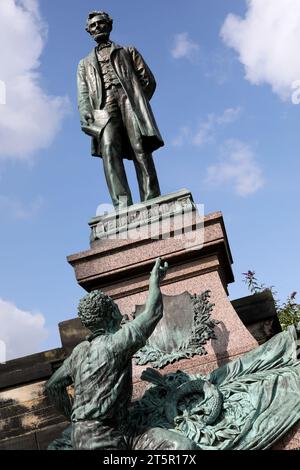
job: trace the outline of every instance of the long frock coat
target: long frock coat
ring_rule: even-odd
[[[145,151],[150,153],[164,145],[163,141],[158,128],[149,102],[153,95],[156,87],[155,78],[139,52],[133,47],[123,47],[116,44],[112,43],[110,51],[110,62],[126,94],[132,109],[134,118],[136,119],[140,130]],[[103,85],[101,75],[101,70],[96,53],[96,48],[94,48],[89,55],[80,61],[78,67],[77,79],[78,91],[78,106],[81,118],[82,125],[84,121],[84,115],[87,111],[93,114],[95,110],[101,110],[103,107]],[[100,150],[100,142],[97,138],[92,138],[92,155],[101,157]],[[124,144],[124,153],[123,158],[132,159],[132,150],[126,141]]]

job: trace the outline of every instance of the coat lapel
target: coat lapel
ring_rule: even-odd
[[[99,64],[97,57],[97,53],[96,51],[97,47],[95,47],[90,53],[88,56],[88,62],[93,65],[94,69],[95,68],[99,75],[101,75],[101,72]],[[123,48],[120,46],[112,42],[110,52],[110,56],[117,50]]]
[[[110,52],[110,57],[117,49],[121,49],[122,47],[119,45],[113,42],[112,41]]]
[[[90,53],[88,56],[88,60],[90,64],[92,64],[94,68],[95,68],[99,75],[101,75],[100,67],[98,61],[96,53],[96,48],[94,48]]]

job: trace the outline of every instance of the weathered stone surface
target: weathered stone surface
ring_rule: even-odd
[[[77,344],[82,341],[86,338],[86,336],[90,335],[90,331],[83,326],[79,318],[76,318],[59,323],[59,329],[61,341],[63,348],[67,355],[69,355]]]
[[[0,450],[46,450],[50,442],[59,437],[62,432],[69,424],[67,421],[57,424],[32,432],[23,434],[17,437],[9,438],[0,441]]]
[[[60,436],[60,435],[63,431],[70,423],[66,421],[62,422],[48,427],[43,429],[37,430],[35,433],[37,444],[39,450],[46,450],[50,442],[51,442]]]
[[[162,220],[172,217],[172,218],[185,214],[186,218],[190,216],[195,219],[196,214],[195,205],[190,191],[184,189],[177,192],[162,196],[137,204],[132,205],[125,209],[120,210],[105,215],[94,217],[89,224],[91,228],[91,247],[96,246],[98,241],[129,238],[138,235],[138,236],[149,237],[151,232],[152,237],[155,236],[154,230],[159,234],[159,226],[163,224]],[[152,233],[150,225],[152,223]]]
[[[246,324],[252,323],[269,318],[276,317],[276,311],[274,299],[271,290],[265,290],[263,292],[245,297],[232,301],[232,303],[242,321]]]
[[[6,420],[13,417],[22,415],[22,414],[30,412],[36,412],[41,409],[47,408],[52,405],[49,400],[45,395],[41,395],[41,397],[21,403],[15,403],[11,400],[9,404],[0,408],[0,414],[1,420]]]
[[[34,380],[43,378],[50,377],[52,373],[52,369],[50,364],[46,363],[38,364],[34,366],[20,369],[5,373],[1,373],[0,378],[0,388],[9,387],[16,385],[20,383],[25,383]]]
[[[149,273],[157,257],[162,257],[169,262],[170,267],[177,271],[183,264],[190,264],[194,272],[197,268],[198,264],[202,264],[208,258],[217,256],[219,263],[220,278],[226,291],[227,285],[234,280],[231,266],[232,259],[225,228],[221,212],[217,212],[204,217],[204,233],[201,228],[196,230],[197,222],[188,223],[183,229],[187,231],[179,237],[170,236],[167,231],[168,237],[163,239],[152,239],[146,236],[136,240],[109,240],[101,242],[91,250],[67,257],[69,262],[74,267],[77,280],[80,285],[88,291],[98,288],[103,290],[107,287],[114,292],[114,297],[121,297],[142,289],[147,289]],[[188,275],[196,275],[190,272],[185,272],[180,275]],[[215,268],[207,265],[206,270],[212,270]]]
[[[0,440],[0,450],[38,450],[38,447],[35,433],[28,433],[12,438],[7,438],[3,440]]]
[[[25,413],[21,415],[14,416],[7,419],[1,420],[0,429],[0,440],[8,437],[12,437],[51,425],[59,423],[65,420],[65,418],[59,415],[56,410],[53,406],[49,406],[46,408],[40,409],[33,412]]]
[[[10,387],[20,385],[24,383],[31,382],[34,380],[44,379],[50,377],[53,370],[52,365],[63,360],[65,354],[62,348],[59,348],[39,353],[9,361],[5,364],[0,364],[0,390]]]
[[[52,425],[56,425],[65,421],[65,417],[59,414],[49,401],[48,397],[46,397],[44,389],[45,381],[42,381],[7,389],[0,392],[0,438],[1,448],[5,448],[3,443],[4,439],[8,446],[16,445],[20,446],[24,445],[17,440],[6,441],[9,438],[14,438],[18,436],[24,436],[25,441],[29,447],[15,447],[18,448],[31,448],[35,441],[29,434],[34,432],[39,429],[45,428]]]
[[[233,306],[240,318],[247,327],[250,332],[260,344],[262,344],[273,336],[281,331],[281,326],[278,318],[272,293],[269,289],[263,292],[232,301]]]
[[[298,422],[284,437],[273,446],[272,450],[287,450],[300,449],[300,422]]]

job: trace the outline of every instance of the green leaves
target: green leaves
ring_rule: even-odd
[[[295,300],[298,292],[294,291],[287,297],[286,301],[282,303],[277,297],[277,293],[274,288],[274,286],[267,287],[259,282],[255,275],[255,271],[248,270],[247,272],[243,273],[244,279],[243,281],[245,282],[249,290],[253,295],[258,294],[266,290],[270,290],[274,298],[276,308],[278,317],[282,328],[282,330],[286,330],[290,325],[297,325],[300,321],[300,306]]]

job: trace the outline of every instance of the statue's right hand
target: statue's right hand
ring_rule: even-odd
[[[150,284],[160,285],[159,284],[160,280],[165,276],[168,269],[168,264],[166,261],[163,265],[161,258],[158,258],[152,270],[150,280]]]
[[[88,112],[84,113],[83,117],[84,125],[89,125],[93,123],[94,122],[94,118],[92,113],[91,112]]]

